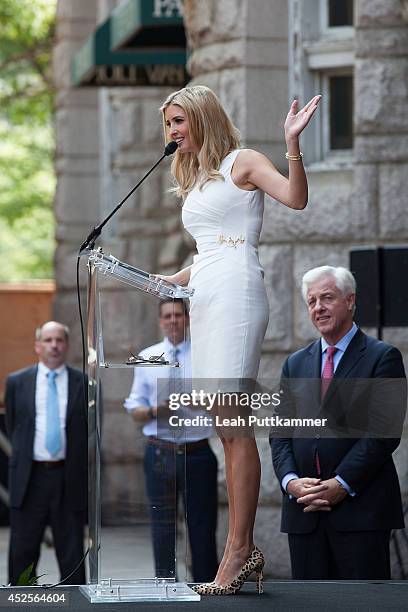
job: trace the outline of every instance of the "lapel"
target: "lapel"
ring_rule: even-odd
[[[26,378],[24,382],[23,388],[23,392],[26,398],[29,398],[28,403],[28,407],[31,420],[35,423],[36,409],[35,403],[36,391],[36,380],[37,376],[38,366],[35,366],[27,372]]]
[[[75,380],[75,376],[73,370],[67,365],[68,381],[68,394],[67,403],[66,424],[70,419],[74,409],[76,396],[78,389],[77,381]]]
[[[336,382],[340,379],[348,378],[349,373],[355,368],[358,363],[364,356],[366,348],[366,335],[358,329],[348,346],[336,369],[333,379],[328,389],[325,397],[324,404],[329,400],[337,386]]]
[[[342,358],[339,363],[335,373],[334,374],[334,378],[346,378],[350,372],[362,358],[364,356],[366,348],[366,336],[359,328],[348,346]]]
[[[320,406],[321,382],[320,384],[321,374],[321,341],[319,339],[309,347],[309,353],[306,366],[305,379],[311,379],[311,388],[308,390],[311,396],[312,405],[316,406],[316,410],[318,411]]]

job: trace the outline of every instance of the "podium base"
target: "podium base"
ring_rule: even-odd
[[[110,603],[152,601],[168,602],[181,601],[200,601],[200,596],[196,593],[185,583],[159,579],[142,579],[133,581],[112,579],[105,579],[97,584],[80,585],[79,591],[92,603]]]

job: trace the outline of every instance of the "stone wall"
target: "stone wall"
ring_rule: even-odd
[[[81,362],[80,334],[75,289],[75,272],[76,254],[88,231],[99,217],[99,137],[98,92],[90,88],[76,89],[71,86],[71,60],[75,52],[94,30],[97,22],[97,0],[59,0],[57,6],[57,18],[56,39],[53,57],[53,73],[56,90],[55,123],[56,141],[55,165],[57,176],[57,188],[54,205],[56,220],[56,237],[57,245],[55,260],[56,297],[54,303],[54,317],[68,325],[72,329],[71,358],[77,364]],[[86,286],[82,278],[82,287]]]
[[[408,238],[407,203],[408,181],[408,120],[406,112],[406,102],[408,98],[408,16],[405,3],[398,0],[384,0],[380,1],[358,0],[356,18],[355,112],[355,149],[356,163],[354,171],[354,196],[355,222],[359,231],[358,244],[381,245],[406,245]],[[408,444],[406,435],[394,455],[402,488],[404,503],[408,506]],[[384,329],[384,339],[398,346],[404,355],[406,368],[408,364],[408,330],[399,328]],[[399,543],[405,566],[408,561],[408,553],[400,532],[395,532],[395,538]],[[394,578],[401,578],[396,560],[396,551],[394,542],[391,547]]]
[[[291,211],[267,197],[260,255],[264,268],[271,309],[261,365],[260,378],[277,379],[285,356],[316,337],[300,295],[300,277],[309,268],[321,264],[348,265],[349,250],[355,246],[407,243],[406,203],[408,146],[406,109],[407,83],[407,27],[402,18],[406,3],[395,0],[356,0],[355,49],[355,163],[347,167],[308,167],[310,191],[309,207],[304,211]],[[56,256],[57,296],[54,315],[78,330],[74,285],[74,261],[76,251],[91,225],[113,207],[157,158],[163,146],[158,108],[169,91],[161,88],[104,89],[100,91],[69,88],[69,57],[116,2],[59,0],[55,70],[57,86],[57,157],[58,187],[56,203],[58,249]],[[193,82],[213,87],[241,131],[245,145],[265,152],[279,169],[285,172],[283,125],[288,106],[288,8],[285,0],[185,0],[185,21],[191,53],[188,66]],[[105,251],[148,271],[172,272],[190,260],[192,246],[180,226],[180,211],[174,199],[164,192],[170,186],[167,160],[156,172],[105,231],[103,241]],[[120,373],[107,382],[103,443],[105,496],[103,514],[107,522],[139,519],[143,494],[142,483],[134,478],[133,462],[141,462],[142,440],[120,406],[130,386],[130,373]],[[126,287],[108,283],[105,290],[107,346],[112,359],[120,359],[132,348],[140,348],[156,335],[156,314],[150,303],[135,299]],[[286,537],[279,533],[280,491],[271,466],[269,447],[266,440],[259,440],[263,469],[260,502],[256,527],[256,540],[267,556],[267,574],[278,579],[290,576]],[[223,468],[220,469],[220,552],[226,530],[226,499]],[[396,454],[405,497],[407,493],[407,449],[405,444]],[[384,335],[408,354],[408,333],[395,328]],[[220,444],[213,442],[222,464]]]

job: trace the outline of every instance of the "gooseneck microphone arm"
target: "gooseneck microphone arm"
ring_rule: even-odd
[[[103,228],[129,198],[166,156],[173,154],[177,148],[178,144],[174,141],[170,141],[166,146],[163,154],[147,173],[142,178],[120,202],[113,210],[98,226],[94,227],[80,247],[79,254],[80,254],[86,249],[93,249],[96,240],[101,233]]]

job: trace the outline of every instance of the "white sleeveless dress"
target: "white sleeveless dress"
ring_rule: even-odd
[[[258,246],[264,211],[264,194],[261,190],[247,191],[236,186],[231,177],[231,169],[240,150],[234,150],[225,157],[219,169],[225,181],[209,181],[201,190],[196,186],[188,195],[183,205],[182,216],[183,225],[196,241],[198,254],[194,256],[189,285],[196,290],[191,298],[190,319],[193,380],[207,379],[206,387],[212,386],[209,379],[221,390],[228,391],[246,390],[250,379],[255,380],[258,373],[261,349],[269,317],[269,307],[263,277],[263,271],[258,258]]]

